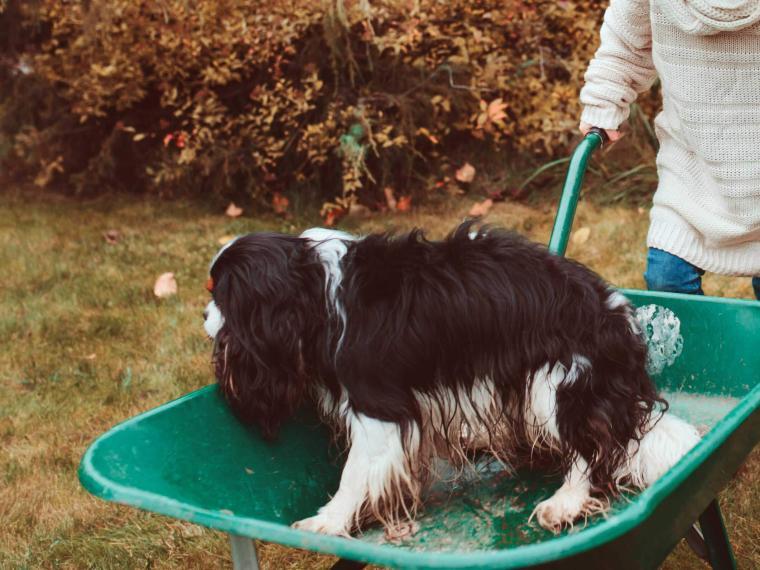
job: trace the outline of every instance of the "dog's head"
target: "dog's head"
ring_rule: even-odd
[[[312,341],[315,326],[324,310],[319,305],[319,288],[324,286],[324,277],[319,263],[315,261],[305,239],[272,233],[257,233],[239,237],[223,247],[212,260],[207,288],[213,297],[204,311],[204,329],[214,341],[213,357],[216,379],[233,412],[244,422],[258,425],[266,438],[275,437],[281,424],[296,408],[305,391],[307,375],[304,369],[303,346]]]

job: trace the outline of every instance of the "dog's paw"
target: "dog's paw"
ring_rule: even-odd
[[[292,524],[293,528],[317,533],[337,536],[350,537],[349,530],[344,517],[336,517],[325,513],[321,513],[316,515],[296,522]]]
[[[411,537],[419,531],[419,525],[413,521],[406,521],[404,522],[400,522],[394,525],[385,527],[385,539],[390,542],[400,542]]]
[[[604,501],[582,494],[570,492],[558,492],[550,498],[539,503],[534,510],[529,520],[533,520],[534,515],[540,526],[556,534],[566,527],[573,527],[574,522],[581,517],[586,518],[595,513],[603,512],[605,508]]]

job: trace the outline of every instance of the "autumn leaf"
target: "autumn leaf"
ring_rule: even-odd
[[[581,245],[588,241],[590,234],[590,227],[581,227],[573,233],[572,238],[573,244],[577,245]]]
[[[396,211],[401,212],[406,212],[411,210],[412,202],[412,196],[401,196],[397,202]]]
[[[346,211],[344,208],[332,206],[324,210],[323,209],[324,222],[327,227],[331,227],[335,225],[338,221],[346,215]]]
[[[455,175],[455,179],[463,183],[470,183],[473,181],[476,171],[474,167],[468,162],[456,171]]]
[[[114,229],[110,229],[103,233],[103,236],[106,242],[107,243],[112,245],[117,243],[121,238],[121,234],[118,230]]]
[[[232,218],[236,218],[242,215],[243,211],[240,207],[236,206],[233,202],[230,202],[225,212],[227,216]]]
[[[278,192],[274,192],[272,200],[272,206],[275,213],[279,215],[283,215],[286,214],[289,206],[289,199]]]
[[[417,133],[424,136],[433,144],[437,144],[441,141],[437,137],[429,132],[429,130],[423,127],[420,127],[417,131]]]
[[[469,212],[469,216],[474,217],[481,217],[487,215],[494,203],[493,199],[489,198],[481,202],[473,205]]]
[[[483,133],[480,131],[492,132],[492,128],[494,124],[504,127],[503,121],[507,116],[505,111],[507,105],[502,98],[498,98],[488,103],[482,99],[480,102],[480,111],[477,116],[476,121],[476,130],[472,133],[479,138],[483,138]]]
[[[498,98],[491,101],[488,105],[487,110],[487,114],[489,121],[494,122],[501,121],[507,117],[505,110],[507,108],[507,104],[503,102],[502,98]]]
[[[155,296],[159,298],[166,298],[175,295],[177,292],[177,284],[173,272],[168,272],[160,275],[155,282],[153,291]]]

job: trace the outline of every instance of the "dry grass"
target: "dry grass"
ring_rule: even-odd
[[[0,315],[0,488],[0,568],[205,568],[229,565],[226,539],[217,532],[93,499],[79,486],[76,475],[78,461],[90,440],[118,421],[210,382],[209,348],[201,330],[201,313],[206,297],[203,285],[207,264],[221,236],[266,228],[294,233],[316,220],[300,215],[291,223],[271,218],[231,220],[204,206],[108,198],[84,203],[24,193],[0,195],[0,263],[4,271]],[[607,206],[582,203],[576,227],[589,226],[592,236],[584,245],[572,245],[569,253],[620,286],[642,287],[647,218],[633,206]],[[757,451],[721,497],[740,564],[748,569],[760,564],[758,545],[760,501],[756,490],[760,468]],[[469,203],[444,201],[406,215],[348,222],[346,227],[359,231],[420,226],[439,237],[465,216]],[[546,242],[553,214],[553,206],[506,202],[495,206],[487,221],[512,228]],[[261,548],[264,568],[328,568],[332,559],[272,545]],[[705,284],[708,293],[750,298],[749,281],[710,276]],[[157,301],[150,292],[155,277],[165,271],[175,271],[180,293],[167,301]],[[701,567],[681,546],[667,561],[667,568]],[[112,227],[122,231],[119,243],[108,245],[101,234]]]

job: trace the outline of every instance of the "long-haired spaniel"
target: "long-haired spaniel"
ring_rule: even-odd
[[[214,340],[213,357],[217,382],[235,414],[244,422],[256,424],[267,439],[275,437],[280,426],[306,399],[315,402],[324,418],[349,444],[339,489],[315,516],[295,523],[296,528],[347,536],[368,521],[379,520],[391,531],[413,520],[436,457],[462,467],[483,452],[511,466],[526,458],[525,450],[542,449],[564,473],[564,483],[553,496],[538,504],[534,512],[539,525],[554,531],[606,506],[599,496],[612,495],[624,484],[643,488],[653,483],[699,440],[695,428],[668,413],[646,371],[646,345],[627,299],[588,269],[510,232],[462,224],[442,241],[430,241],[418,230],[402,235],[354,236],[334,230],[311,229],[296,237],[274,233],[255,233],[239,237],[222,248],[212,261],[208,286],[213,296],[205,311],[205,330]]]

